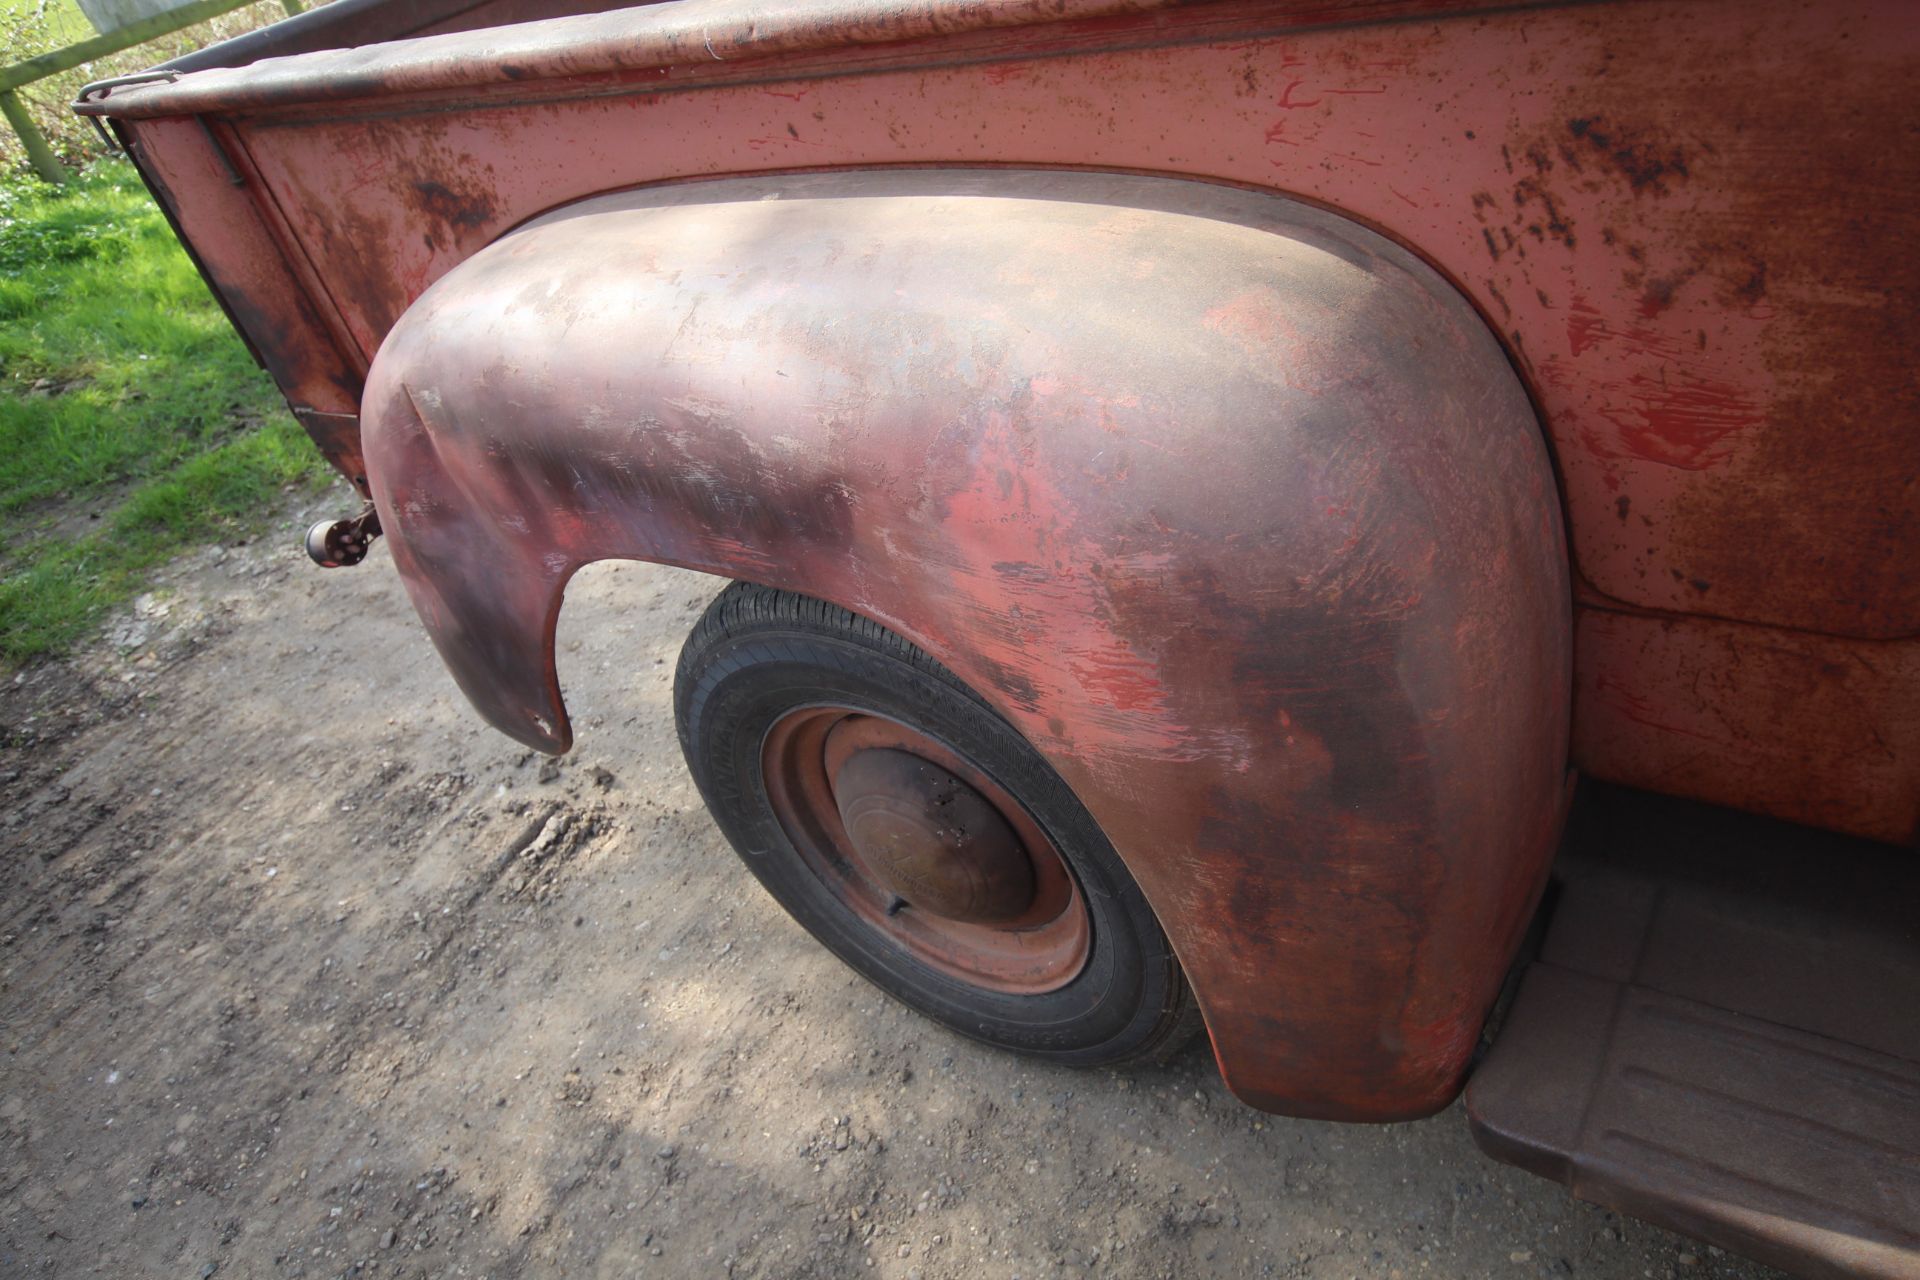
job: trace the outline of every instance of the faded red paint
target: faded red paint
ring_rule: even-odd
[[[1222,178],[1301,193],[1387,227],[1440,265],[1477,300],[1531,379],[1559,458],[1580,574],[1603,594],[1631,605],[1864,637],[1896,638],[1920,631],[1920,573],[1907,568],[1917,515],[1888,461],[1914,451],[1912,389],[1887,375],[1920,268],[1873,251],[1919,234],[1913,209],[1884,198],[1913,149],[1885,147],[1853,126],[1860,117],[1900,118],[1920,36],[1899,3],[1805,7],[1693,3],[1575,6],[1322,30],[1293,5],[1216,4],[1128,19],[1122,5],[1072,10],[1103,19],[1036,29],[1030,10],[1013,31],[957,31],[873,52],[810,53],[832,25],[810,17],[791,28],[679,20],[680,6],[547,23],[505,40],[499,32],[203,76],[114,94],[115,111],[256,110],[243,135],[308,246],[344,284],[365,358],[418,287],[470,254],[479,240],[399,218],[415,181],[483,181],[495,211],[486,233],[609,185],[770,168],[967,162],[1118,167]],[[372,102],[468,85],[489,99],[488,111],[361,118]],[[1569,350],[1563,328],[1580,297],[1599,310],[1609,333],[1649,337]],[[1650,388],[1732,388],[1711,407],[1647,398]],[[1761,566],[1745,551],[1756,523],[1769,526],[1780,560]],[[1640,523],[1624,530],[1608,513],[1619,493],[1633,494]],[[536,71],[551,78],[538,105],[516,105]],[[720,57],[684,54],[711,28]],[[297,104],[315,97],[342,101],[320,117]],[[657,67],[672,64],[675,93],[658,93]],[[384,263],[388,277],[358,279],[364,262]],[[354,198],[335,179],[352,156]],[[1211,41],[1135,50],[1177,36]],[[1689,582],[1716,584],[1704,603]]]
[[[1668,385],[1637,374],[1621,389],[1623,404],[1604,407],[1600,414],[1618,430],[1618,439],[1629,455],[1684,470],[1701,471],[1723,463],[1738,449],[1734,434],[1762,424],[1765,418],[1752,400],[1733,383],[1705,380]]]
[[[1524,394],[1472,311],[1410,255],[1358,227],[1291,201],[1204,184],[1088,175],[927,172],[691,184],[587,202],[510,235],[434,286],[389,336],[370,379],[365,425],[377,498],[402,576],[463,689],[495,724],[546,750],[570,741],[551,656],[560,590],[577,565],[608,556],[654,559],[818,595],[906,634],[979,690],[1059,769],[1136,874],[1193,979],[1229,1083],[1258,1106],[1348,1119],[1419,1115],[1451,1098],[1551,855],[1564,772],[1569,595],[1547,461]],[[1252,281],[1297,321],[1251,350],[1208,326]],[[994,268],[1032,280],[1027,302],[1010,308]],[[1332,324],[1357,339],[1345,349],[1316,340]],[[1276,1005],[1274,983],[1313,973]],[[1153,272],[1099,269],[1153,258]]]
[[[1656,791],[1708,799],[1818,827],[1846,830],[1905,844],[1920,830],[1920,791],[1912,785],[1911,762],[1920,749],[1920,647],[1907,643],[1864,644],[1697,618],[1649,618],[1591,607],[1579,611],[1576,629],[1574,752],[1603,776]],[[1750,763],[1743,777],[1729,779],[1723,762],[1730,756]],[[1781,724],[1801,726],[1802,732],[1782,733]]]
[[[1596,407],[1596,417],[1612,429],[1593,428],[1582,439],[1595,457],[1649,460],[1681,471],[1704,471],[1725,465],[1740,449],[1739,433],[1766,425],[1766,414],[1751,386],[1705,374],[1702,361],[1686,372],[1671,372],[1679,366],[1668,362],[1682,354],[1682,344],[1644,323],[1618,328],[1590,300],[1576,295],[1567,311],[1566,343],[1569,356],[1578,357],[1589,350],[1614,348],[1663,360],[1658,371],[1636,370],[1614,386]],[[1639,315],[1651,319],[1644,304]]]
[[[1886,249],[1920,239],[1920,153],[1859,122],[1906,120],[1920,69],[1920,27],[1900,0],[1824,5],[1677,0],[1516,8],[1453,0],[1193,4],[1086,0],[989,5],[869,0],[757,8],[740,0],[697,1],[296,58],[118,90],[87,109],[114,115],[242,326],[341,467],[354,470],[360,445],[350,425],[367,365],[425,288],[531,217],[609,189],[762,172],[937,165],[1146,171],[1295,194],[1384,230],[1446,275],[1489,323],[1531,391],[1556,460],[1582,606],[1573,762],[1594,773],[1887,838],[1912,839],[1920,790],[1920,504],[1912,501],[1920,415],[1908,367],[1920,258]],[[968,537],[935,558],[950,588],[908,606],[842,593],[934,650],[978,655],[962,674],[992,690],[1085,791],[1127,784],[1129,752],[1267,785],[1259,803],[1195,780],[1156,785],[1210,798],[1173,814],[1108,808],[1108,823],[1185,822],[1192,847],[1227,846],[1336,788],[1354,747],[1309,714],[1327,686],[1382,658],[1368,647],[1330,652],[1252,724],[1225,691],[1183,707],[1190,681],[1232,655],[1173,646],[1161,632],[1206,601],[1270,605],[1273,592],[1185,571],[1171,546],[1104,548],[1096,564],[1056,517],[1177,473],[1219,479],[1217,452],[1181,431],[1192,390],[1040,370],[1028,403],[927,440],[927,465],[955,478],[941,509]],[[698,555],[653,547],[656,557],[823,592],[845,565],[816,549],[884,503],[891,472],[781,493],[715,487],[757,457],[685,453],[687,439],[739,430],[713,394],[661,402],[662,428],[606,443],[617,496],[713,512]],[[1155,905],[1214,921],[1210,945],[1253,948],[1220,971],[1267,983],[1276,954],[1230,936],[1236,927],[1314,946],[1376,908],[1372,937],[1408,931],[1450,873],[1401,815],[1322,812],[1302,847],[1407,848],[1390,883],[1336,859],[1310,869],[1308,893],[1343,905],[1323,920],[1286,916],[1284,894],[1235,905],[1232,863],[1192,865]],[[1382,624],[1447,606],[1432,576],[1459,549],[1438,538],[1384,539],[1354,500],[1387,462],[1361,455],[1286,470],[1320,556],[1287,589],[1365,605]],[[1342,359],[1399,344],[1322,312],[1304,323],[1287,288],[1222,290],[1192,327],[1269,375],[1276,395],[1315,395],[1343,385]],[[1113,209],[1092,234],[1054,246],[1080,276],[1181,284],[1128,209]],[[1012,256],[980,268],[997,289],[994,324],[1057,304],[1060,273]],[[1466,1035],[1458,1018],[1400,1009],[1401,1054],[1425,1068],[1457,1058]],[[773,386],[759,409],[856,421],[866,357],[794,404]],[[1269,1081],[1312,1072],[1318,1044],[1248,1027]],[[1059,470],[1019,424],[1034,414],[1108,441]],[[599,515],[562,507],[531,521],[555,554],[593,541]],[[1137,543],[1177,540],[1190,513],[1153,501],[1127,515]],[[1556,543],[1553,476],[1524,476],[1536,548]],[[514,511],[525,491],[501,475],[472,473],[460,504]],[[946,299],[903,291],[873,342],[905,332]],[[443,494],[396,492],[422,518],[487,525]],[[458,627],[459,611],[417,573],[416,600],[437,633]],[[1240,554],[1264,526],[1223,520],[1208,544]],[[519,394],[523,371],[491,370],[474,391]],[[1512,574],[1523,547],[1487,546],[1485,571]],[[1505,937],[1525,903],[1503,899],[1489,936]],[[1487,621],[1448,640],[1464,653],[1500,629]],[[1395,961],[1452,966],[1460,956],[1416,948]],[[564,574],[521,602],[537,620]],[[794,513],[825,524],[790,546]],[[1532,848],[1551,828],[1545,820],[1508,847]],[[539,645],[499,657],[540,666]],[[675,269],[640,253],[633,270]]]

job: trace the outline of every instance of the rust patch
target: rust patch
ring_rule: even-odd
[[[1689,157],[1683,148],[1659,140],[1643,129],[1610,121],[1604,117],[1576,117],[1567,121],[1567,131],[1576,144],[1564,153],[1578,164],[1582,158],[1593,160],[1623,177],[1635,193],[1669,194],[1669,181],[1691,177]]]
[[[1554,190],[1554,180],[1550,177],[1556,165],[1544,144],[1536,143],[1525,148],[1521,156],[1533,174],[1518,180],[1513,189],[1513,202],[1517,219],[1524,224],[1524,231],[1540,243],[1552,240],[1569,249],[1575,248],[1577,244],[1570,219],[1563,212]]]
[[[494,207],[491,198],[483,193],[458,193],[436,181],[424,180],[413,182],[412,189],[417,195],[416,204],[422,211],[451,227],[473,231],[493,221]]]
[[[1648,282],[1642,295],[1638,310],[1641,319],[1653,319],[1673,305],[1677,291],[1701,271],[1700,265],[1694,265],[1671,274]]]

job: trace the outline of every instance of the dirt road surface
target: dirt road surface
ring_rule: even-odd
[[[672,725],[669,681],[681,639],[720,582],[643,565],[597,565],[575,581],[561,626],[562,668],[582,745],[556,765],[487,730],[465,706],[418,626],[383,553],[352,572],[311,569],[288,534],[270,544],[215,549],[181,564],[83,659],[26,673],[0,691],[4,920],[0,922],[0,1275],[149,1277],[1010,1277],[1732,1277],[1764,1274],[1736,1258],[1585,1205],[1474,1152],[1458,1108],[1422,1124],[1360,1128],[1262,1117],[1230,1098],[1201,1043],[1166,1068],[1090,1073],[1036,1066],[956,1037],[889,1003],[801,933],[735,862],[683,772]]]

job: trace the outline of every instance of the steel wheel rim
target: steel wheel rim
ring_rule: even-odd
[[[1076,879],[1052,840],[1017,800],[986,771],[937,739],[882,715],[847,706],[800,707],[772,724],[762,745],[763,776],[772,812],[803,862],[824,890],[879,937],[935,970],[972,985],[1005,994],[1037,995],[1064,987],[1083,971],[1091,949],[1091,921]],[[996,908],[1005,916],[989,922],[953,918],[933,908],[938,899],[917,904],[901,889],[899,868],[861,849],[843,822],[835,784],[858,754],[875,752],[907,753],[926,765],[926,774],[949,776],[985,803],[1012,834],[1031,871],[1032,901],[1021,910],[1010,909],[1002,892]]]

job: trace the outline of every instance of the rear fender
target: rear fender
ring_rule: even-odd
[[[363,421],[372,488],[401,574],[434,641],[465,693],[492,724],[529,745],[557,753],[571,741],[554,665],[554,626],[568,575],[603,557],[664,562],[818,596],[891,627],[936,656],[997,706],[1075,789],[1142,885],[1194,982],[1228,1084],[1256,1107],[1340,1119],[1396,1119],[1428,1113],[1451,1099],[1543,879],[1557,829],[1568,736],[1569,590],[1555,486],[1529,401],[1483,322],[1449,286],[1405,250],[1337,216],[1268,194],[1167,179],[1068,173],[910,171],[734,179],[632,191],[573,204],[505,236],[423,293],[383,344],[369,377]]]

